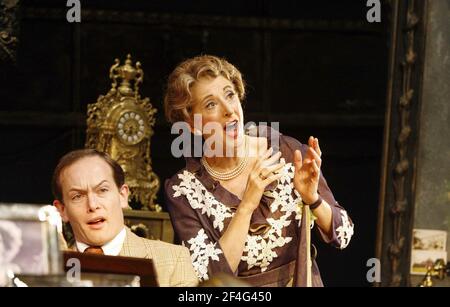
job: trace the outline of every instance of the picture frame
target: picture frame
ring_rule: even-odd
[[[444,263],[447,263],[447,252],[440,250],[414,250],[413,248],[411,255],[411,266],[410,273],[413,275],[426,275],[427,271],[432,267],[437,260],[442,259]]]
[[[447,260],[446,241],[447,243],[447,232],[442,230],[424,229],[419,229],[415,228],[413,231],[413,236],[411,253],[410,272],[413,275],[425,275],[430,267],[438,260],[442,259],[446,264]]]
[[[17,274],[36,275],[51,275],[63,273],[62,256],[60,245],[59,234],[61,231],[62,224],[60,216],[55,207],[50,205],[17,203],[0,203],[0,285],[5,285],[8,279]]]
[[[421,229],[413,229],[413,240],[412,244],[413,244],[412,248],[415,250],[440,251],[446,251],[447,242],[447,232],[443,230]]]

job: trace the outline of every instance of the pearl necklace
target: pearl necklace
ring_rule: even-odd
[[[213,177],[219,180],[225,181],[230,180],[240,175],[248,164],[248,157],[249,149],[248,142],[244,136],[245,146],[245,155],[240,161],[238,165],[233,169],[229,171],[221,172],[215,170],[210,166],[205,157],[201,157],[201,162],[209,174]]]

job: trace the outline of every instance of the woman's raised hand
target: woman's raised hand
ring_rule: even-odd
[[[259,156],[250,173],[247,184],[246,191],[245,191],[241,205],[242,209],[248,209],[252,213],[258,206],[266,186],[279,179],[283,176],[283,168],[285,165],[285,159],[280,160],[281,152],[277,152],[276,154],[272,155],[274,149],[270,148],[265,151]]]
[[[320,175],[320,169],[322,161],[321,158],[322,153],[320,149],[318,139],[310,136],[308,143],[309,147],[305,157],[302,157],[300,150],[296,150],[294,154],[294,164],[295,168],[294,183],[295,188],[302,198],[303,202],[306,204],[312,204],[318,200],[318,187]]]

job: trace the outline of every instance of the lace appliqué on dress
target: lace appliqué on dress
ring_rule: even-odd
[[[207,280],[209,279],[208,272],[208,267],[210,259],[212,260],[219,261],[218,255],[223,253],[221,249],[216,248],[216,243],[206,243],[208,239],[207,235],[205,234],[204,229],[200,229],[196,237],[192,238],[187,241],[191,255],[191,259],[194,268],[200,281]]]
[[[349,243],[352,236],[354,232],[354,225],[351,224],[346,211],[342,210],[340,210],[341,213],[342,225],[340,226],[336,229],[337,235],[338,238],[340,242],[340,247],[338,248],[342,249],[346,248]]]

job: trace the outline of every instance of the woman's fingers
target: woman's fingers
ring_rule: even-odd
[[[313,161],[316,161],[319,168],[320,168],[322,160],[321,159],[319,154],[311,147],[309,147],[307,152],[307,156],[303,161],[302,157],[301,152],[298,150],[295,151],[294,156],[294,165],[296,170],[298,171],[303,167],[309,164]],[[310,141],[313,142],[315,141]]]
[[[314,148],[315,150],[319,156],[320,158],[322,154],[319,144],[319,142],[318,138],[315,138],[315,144]]]
[[[254,169],[259,170],[260,170],[261,167],[263,162],[268,158],[270,157],[273,152],[273,148],[271,147],[264,152],[258,157],[257,161],[254,166]]]
[[[284,158],[279,161],[282,154],[279,150],[275,155],[269,156],[274,152],[271,147],[265,154],[261,156],[259,160],[255,165],[254,171],[258,173],[256,174],[263,180],[265,180],[275,172],[276,172],[283,168],[285,164]]]
[[[310,154],[313,159],[314,160],[316,161],[318,166],[320,167],[321,165],[322,160],[321,159],[319,155],[314,149],[310,147],[308,150]]]
[[[269,158],[272,154],[273,152],[273,148],[271,147],[268,149],[262,154],[261,159],[265,160],[265,159]]]
[[[309,147],[314,149],[314,150],[321,158],[322,153],[319,144],[319,139],[312,136],[310,136],[309,140],[308,138],[308,143]]]
[[[320,168],[318,164],[314,159],[311,164],[312,166],[313,171],[312,174],[314,177],[318,177],[320,174]]]
[[[282,173],[270,173],[272,174],[267,177],[267,178],[263,180],[263,182],[265,185],[266,186],[275,181],[281,178],[284,174]]]
[[[261,172],[263,168],[264,169],[276,164],[280,159],[281,155],[282,155],[281,152],[277,152],[277,153],[270,157],[266,157],[265,159],[260,159],[256,164],[254,169],[256,170],[254,171]]]
[[[264,177],[268,177],[270,173],[274,173],[277,172],[282,169],[285,165],[285,160],[282,158],[279,163],[266,167],[261,170],[261,175]]]
[[[268,158],[264,161],[262,163],[263,167],[267,167],[276,163],[281,157],[282,153],[280,151],[278,152],[272,156]]]
[[[318,165],[316,160],[313,160],[303,163],[301,170],[298,173],[301,179],[307,181],[312,180],[316,180],[320,175],[320,168]]]
[[[294,166],[296,170],[300,170],[300,169],[302,166],[303,161],[302,160],[302,155],[300,151],[301,150],[295,150],[294,155]]]

